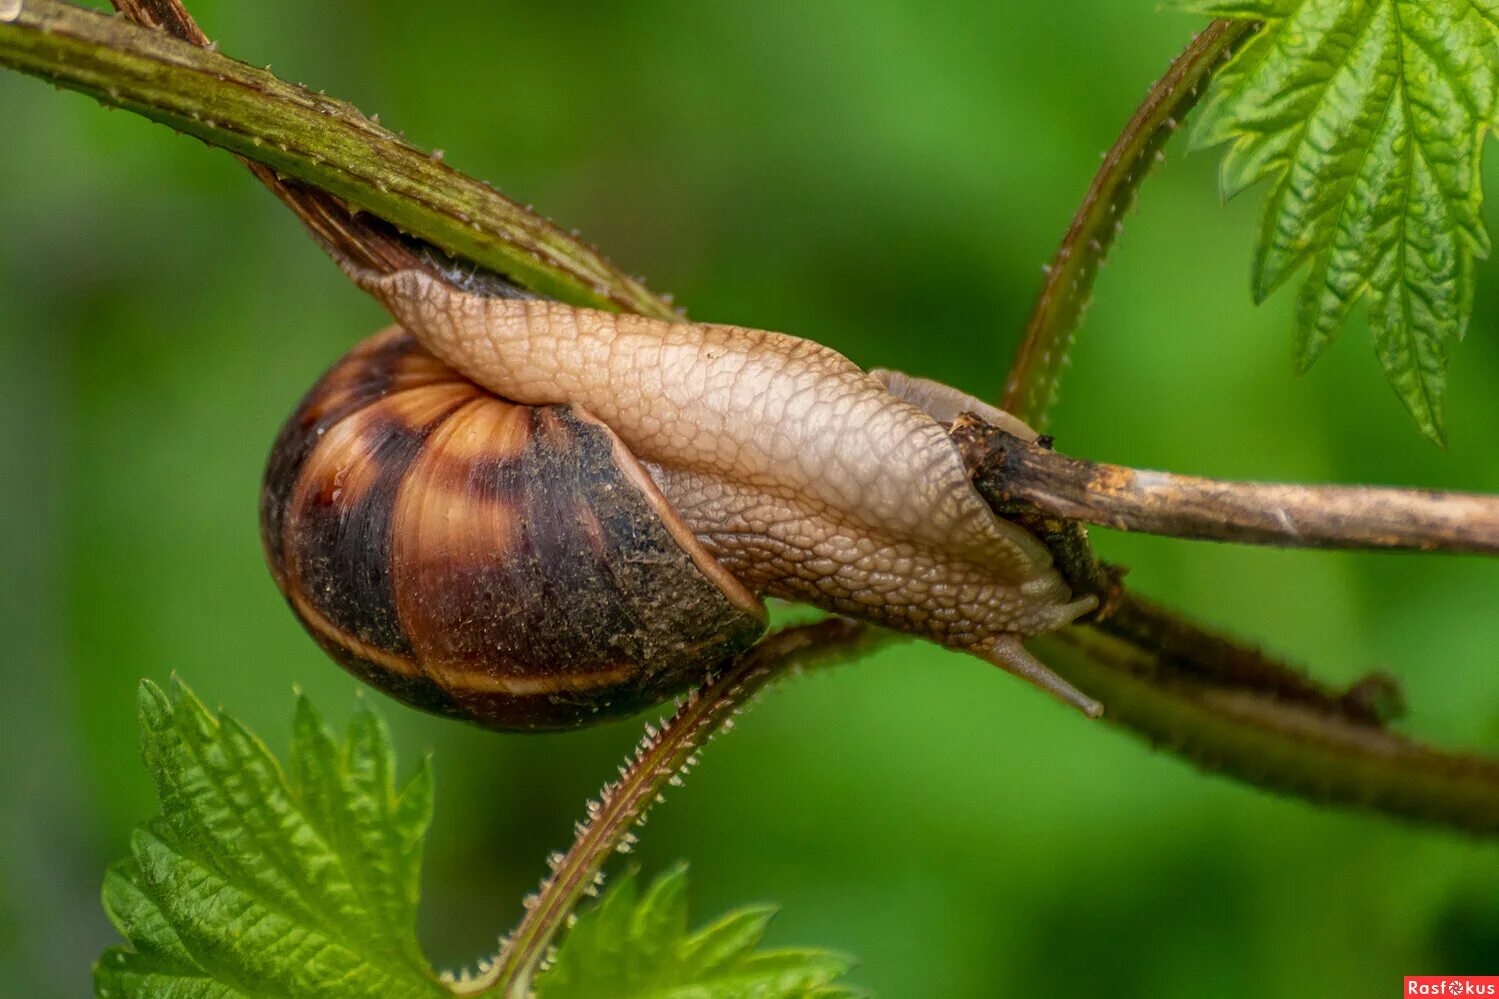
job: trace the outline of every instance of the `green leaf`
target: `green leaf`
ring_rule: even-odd
[[[1499,0],[1178,0],[1177,7],[1216,16],[1263,20],[1263,28],[1216,77],[1192,136],[1197,147],[1231,143],[1222,163],[1222,185],[1228,197],[1263,179],[1271,181],[1254,252],[1252,291],[1259,302],[1304,266],[1307,273],[1296,302],[1297,367],[1303,371],[1314,362],[1364,297],[1378,358],[1394,388],[1428,438],[1444,441],[1444,398],[1450,345],[1463,335],[1472,307],[1475,257],[1487,256],[1490,241],[1481,221],[1480,156],[1484,134],[1494,120],[1499,79]]]
[[[735,911],[693,932],[687,932],[686,866],[677,866],[658,877],[641,898],[633,877],[621,878],[592,910],[583,914],[563,942],[554,965],[537,980],[537,995],[542,999],[715,999],[818,997],[833,999],[861,994],[837,982],[850,968],[848,959],[828,952],[808,949],[755,950],[776,910],[766,907],[750,907]]]
[[[337,740],[302,697],[296,707],[291,774],[285,775],[265,745],[234,719],[211,713],[179,683],[170,696],[147,680],[139,690],[142,753],[155,781],[162,815],[134,834],[131,857],[109,870],[103,891],[105,909],[130,946],[107,950],[95,967],[95,995],[112,999],[234,999],[238,997],[451,997],[416,945],[415,928],[421,845],[432,807],[431,771],[425,766],[398,792],[389,738],[381,722],[361,703],[343,740]]]
[[[297,699],[289,770],[284,772],[259,738],[224,713],[215,716],[179,681],[169,693],[144,680],[138,694],[142,754],[155,782],[162,815],[135,832],[130,857],[109,869],[102,894],[106,912],[130,946],[107,949],[95,966],[95,995],[109,999],[449,999],[456,993],[431,970],[415,939],[421,852],[432,809],[432,776],[426,764],[398,791],[390,738],[380,719],[361,701],[342,740],[331,732],[304,697]],[[817,950],[756,950],[774,910],[747,907],[689,934],[684,866],[658,878],[641,899],[631,878],[625,878],[572,930],[540,988],[547,999],[588,996],[712,999],[716,997],[844,997],[856,994],[836,982],[850,967],[846,959]]]

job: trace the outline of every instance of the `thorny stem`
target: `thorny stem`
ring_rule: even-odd
[[[527,899],[527,912],[492,966],[479,979],[460,985],[461,993],[495,998],[514,999],[528,995],[531,981],[556,936],[584,897],[595,894],[603,865],[613,852],[627,852],[635,840],[632,832],[668,784],[677,785],[695,763],[698,750],[719,731],[730,726],[735,717],[770,680],[797,669],[844,660],[874,641],[872,628],[835,618],[774,633],[691,693],[659,730],[650,725],[634,756],[621,769],[619,782],[606,784],[597,802],[589,803],[587,820],[576,825],[576,838],[566,854],[553,858],[552,874],[542,883],[540,893]]]
[[[91,95],[105,103],[133,111],[325,191],[451,253],[477,263],[527,289],[573,304],[633,312],[670,320],[680,318],[670,306],[577,239],[362,116],[352,105],[283,82],[271,74],[185,41],[58,0],[6,0],[0,7],[0,63]]]
[[[1090,523],[1121,530],[1192,539],[1297,548],[1381,550],[1499,554],[1499,496],[1398,488],[1237,482],[1136,469],[1066,456],[965,415],[954,424],[953,433],[972,468],[980,491],[996,510],[1007,515],[1037,512],[1049,518]]]
[[[283,176],[269,166],[241,156],[236,156],[256,178],[301,219],[314,237],[332,253],[346,257],[362,266],[387,271],[411,268],[431,270],[415,241],[379,217],[359,212],[340,199],[314,186]],[[113,6],[129,20],[201,48],[213,48],[213,44],[179,0],[112,0]]]
[[[1390,678],[1374,673],[1342,693],[1329,691],[1252,648],[1232,643],[1128,596],[1114,617],[1097,625],[1066,630],[1041,639],[1037,649],[1055,671],[1109,705],[1104,719],[1209,771],[1312,802],[1371,811],[1488,836],[1499,834],[1499,762],[1485,756],[1450,753],[1414,742],[1384,728],[1383,721],[1399,710],[1398,689]]]
[[[132,110],[239,154],[322,240],[381,269],[409,265],[408,253],[426,254],[407,232],[524,287],[569,302],[679,319],[668,303],[553,226],[366,120],[347,104],[308,93],[222,56],[53,0],[0,0],[0,62]],[[1200,764],[1261,786],[1478,831],[1499,827],[1499,766],[1423,748],[1382,731],[1394,684],[1376,676],[1339,695],[1293,668],[1123,592],[1114,573],[1098,565],[1078,524],[1042,514],[1034,526],[1053,547],[1075,587],[1104,596],[1113,616],[1045,640],[1043,652],[1069,680],[1109,701],[1109,719]],[[465,988],[488,997],[523,995],[555,936],[593,886],[603,864],[685,763],[759,688],[791,666],[849,657],[885,634],[840,618],[775,634],[698,689],[642,748],[588,818],[492,968]],[[1105,161],[1051,271],[1005,395],[1011,409],[1034,418],[1054,396],[1057,371],[1097,267],[1144,172],[1205,80],[1253,26],[1217,22],[1198,37],[1155,88]],[[201,44],[204,40],[177,0],[118,0],[126,14]],[[348,205],[373,213],[350,218]]]
[[[1163,147],[1202,94],[1210,77],[1256,27],[1253,23],[1218,20],[1197,35],[1150,90],[1103,160],[1050,265],[1006,382],[1001,407],[1034,426],[1044,427],[1057,392],[1064,362],[1092,290],[1094,280],[1149,170],[1162,155]],[[1075,521],[1020,513],[1015,518],[1044,541],[1057,557],[1058,568],[1075,592],[1095,594],[1100,604],[1093,620],[1105,620],[1119,598],[1118,576],[1098,561],[1083,526]]]
[[[768,681],[792,670],[843,657],[880,642],[885,634],[847,619],[834,618],[811,625],[788,629],[763,640],[754,650],[722,665],[721,671],[692,692],[660,730],[650,725],[631,762],[621,769],[620,782],[606,785],[597,802],[590,803],[587,821],[577,824],[575,841],[566,853],[548,858],[553,872],[527,901],[527,913],[491,966],[480,976],[457,983],[459,993],[509,997],[529,995],[531,981],[559,933],[585,896],[595,896],[605,863],[614,851],[626,852],[633,842],[633,828],[644,823],[649,806],[660,800],[666,784],[678,784],[695,762],[697,750],[724,728]],[[350,257],[369,267],[388,272],[411,266],[430,267],[427,256],[378,217],[351,215],[337,198],[317,188],[284,179],[261,164],[241,158],[254,175],[302,219],[314,236],[337,255]],[[179,0],[113,0],[123,14],[141,25],[157,28],[193,45],[204,46],[210,42]]]
[[[1138,627],[1140,601],[1122,590],[1115,575],[1097,564],[1078,525],[1059,518],[1040,516],[1032,525],[1058,551],[1060,563],[1079,589],[1100,593],[1108,607],[1120,607],[1119,613],[1092,626],[1117,642],[1127,643],[1141,662],[1154,663],[1154,671],[1134,669],[1137,685],[1164,682],[1169,664],[1175,664],[1177,675],[1171,675],[1172,684],[1205,684],[1221,686],[1226,663],[1232,665],[1239,696],[1261,698],[1270,708],[1300,686],[1311,684],[1297,670],[1259,654],[1244,656],[1241,649],[1227,640],[1156,607],[1145,618],[1153,622],[1151,628]],[[1135,139],[1122,138],[1115,151],[1137,146],[1142,150],[1155,148],[1142,138],[1149,130],[1142,122],[1153,122],[1156,136],[1162,140],[1169,132],[1172,117],[1186,110],[1189,102],[1184,99],[1173,105],[1168,98],[1175,94],[1178,99],[1193,87],[1197,87],[1231,48],[1232,37],[1224,34],[1225,26],[1216,24],[1194,42],[1153,92],[1126,132]],[[1200,742],[1193,725],[1211,726],[1215,701],[1201,699],[1197,714],[1176,716],[1176,722],[1189,727],[1179,731],[1163,731],[1158,718],[1141,720],[1127,711],[1116,711],[1108,716],[1117,723],[1140,726],[1139,730],[1149,738],[1173,746],[1187,746]],[[1118,190],[1131,189],[1139,180],[1117,172],[1127,158],[1117,155],[1106,161],[1101,178],[1108,174],[1114,180],[1095,183],[1089,202],[1095,208],[1104,203],[1119,204]],[[1109,685],[1099,681],[1097,670],[1124,670],[1124,660],[1095,643],[1105,657],[1090,675],[1064,669],[1064,675],[1083,686],[1104,693]],[[1038,313],[1052,317],[1034,327],[1055,332],[1076,319],[1077,308],[1066,307],[1065,295],[1038,306]],[[1118,209],[1111,211],[1080,211],[1079,218],[1094,218],[1100,235],[1099,251],[1106,247]],[[13,51],[26,48],[25,40],[6,33],[10,25],[0,22],[0,62],[18,63]],[[26,0],[25,9],[14,7],[0,9],[15,19],[11,25],[23,23],[25,10],[33,12],[44,6],[54,15],[69,9],[50,0]],[[124,5],[149,13],[153,8],[167,11],[161,23],[168,24],[181,8],[176,0],[135,0]],[[1245,756],[1231,760],[1219,759],[1222,769],[1255,783],[1255,759]],[[69,67],[66,61],[49,62],[44,58],[29,70],[51,78],[65,77]],[[259,122],[273,135],[281,104],[273,93],[265,94],[265,118]],[[1330,784],[1343,786],[1346,790],[1320,794],[1324,800],[1352,800],[1357,782],[1347,775],[1345,780],[1330,779]],[[112,44],[128,48],[139,41],[139,33],[106,37],[94,47],[107,49]],[[378,142],[370,147],[370,155],[377,158],[391,151],[399,155],[410,148],[394,139],[389,147]],[[449,170],[448,177],[433,181],[438,194],[447,197],[447,183],[462,185],[473,183]],[[322,127],[339,134],[350,125],[342,115],[332,115],[322,121]],[[1438,807],[1422,817],[1435,821],[1453,821],[1459,826],[1474,827],[1473,821],[1457,821]],[[1086,226],[1075,222],[1070,238],[1092,250]],[[1295,767],[1294,743],[1276,748],[1288,767]],[[108,68],[100,71],[105,90],[91,90],[104,101],[110,101]],[[629,286],[605,284],[606,291],[616,299],[628,297]],[[95,52],[84,63],[108,67],[108,54]],[[198,79],[203,95],[214,96],[217,92],[211,79]],[[265,153],[265,145],[252,142],[247,154]],[[528,218],[528,214],[505,201],[506,211]],[[1287,790],[1289,781],[1266,781],[1267,785]],[[1335,695],[1318,693],[1312,698],[1339,700]],[[1100,195],[1112,185],[1117,190],[1108,199]],[[486,222],[485,229],[502,229],[500,222]],[[355,118],[358,114],[345,105],[336,105]],[[356,132],[379,131],[370,126],[360,126]],[[423,233],[442,243],[433,229]],[[134,53],[149,62],[150,51]],[[573,302],[580,299],[566,292],[561,296]],[[1398,814],[1412,814],[1409,809],[1390,809]],[[213,134],[206,134],[206,141],[219,141]],[[37,23],[33,19],[29,30],[37,31]],[[232,89],[234,84],[219,80],[222,85]],[[354,242],[364,237],[361,232],[356,232]],[[1306,689],[1321,690],[1314,683]],[[163,99],[176,97],[168,91]],[[1423,780],[1419,773],[1410,779]],[[83,90],[90,88],[73,82]],[[1111,163],[1116,173],[1109,174]],[[546,227],[537,219],[535,225]],[[249,133],[252,139],[260,134]]]
[[[1136,199],[1138,190],[1169,138],[1200,97],[1210,76],[1258,26],[1256,22],[1217,20],[1197,35],[1149,92],[1103,160],[1052,261],[1005,384],[1001,407],[1034,427],[1044,427],[1058,388],[1061,371],[1099,268],[1122,225],[1122,219]]]
[[[1449,754],[1401,739],[1382,727],[1400,712],[1400,689],[1390,677],[1373,674],[1342,693],[1330,690],[1288,664],[1204,628],[1122,589],[1117,574],[1097,562],[1077,517],[1080,509],[1036,502],[1015,510],[1006,476],[985,468],[995,428],[979,427],[978,444],[956,427],[978,489],[998,512],[1014,517],[1046,541],[1073,588],[1099,595],[1102,612],[1090,623],[1041,639],[1040,652],[1056,673],[1109,705],[1104,718],[1207,769],[1296,796],[1490,834],[1499,832],[1499,763],[1478,757]],[[1151,90],[1103,161],[1050,267],[1006,384],[1001,407],[1041,427],[1055,398],[1062,366],[1100,266],[1149,169],[1216,71],[1259,26],[1254,22],[1218,20],[1198,35]],[[1241,519],[1258,524],[1261,543],[1285,543],[1266,528],[1283,508],[1284,495],[1246,495],[1233,485],[1225,497]],[[1165,502],[1157,512],[1166,520],[1180,512]],[[1304,521],[1317,519],[1316,509],[1300,509]],[[1206,532],[1204,516],[1195,529]]]

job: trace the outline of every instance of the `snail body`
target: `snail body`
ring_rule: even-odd
[[[378,274],[344,264],[351,277],[386,306],[407,333],[382,333],[329,373],[288,423],[273,452],[262,502],[263,532],[277,582],[310,631],[345,666],[411,703],[500,727],[563,727],[637,709],[684,687],[759,635],[765,620],[756,595],[783,596],[926,637],[995,662],[1094,715],[1100,708],[1029,656],[1020,640],[1061,627],[1093,607],[1093,598],[1073,599],[1044,546],[1022,528],[995,515],[977,494],[941,420],[968,409],[1025,437],[1035,434],[1011,417],[945,386],[888,372],[866,372],[829,348],[785,334],[712,324],[674,323],[465,291],[417,270]],[[630,581],[579,598],[589,611],[547,598],[540,562],[520,575],[495,564],[544,549],[547,557]],[[504,504],[504,516],[476,512],[493,492],[516,491],[545,467],[531,505]],[[598,519],[616,533],[589,527],[594,503],[614,511],[620,494],[634,497],[630,512]],[[397,594],[383,604],[354,595],[361,577]],[[641,531],[651,572],[639,572],[628,537]],[[365,487],[332,499],[338,477]],[[683,572],[655,572],[662,559]],[[619,595],[642,584],[652,595]]]

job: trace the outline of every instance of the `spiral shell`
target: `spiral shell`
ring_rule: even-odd
[[[399,328],[391,328],[358,346],[319,380],[281,430],[268,462],[261,500],[262,539],[276,583],[305,627],[329,654],[352,673],[415,707],[501,729],[566,729],[637,711],[698,682],[712,665],[752,644],[765,628],[764,607],[702,547],[612,431],[578,406],[522,406],[491,395],[434,358]]]

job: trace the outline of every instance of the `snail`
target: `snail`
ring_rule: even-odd
[[[1036,433],[1010,415],[945,385],[888,371],[865,371],[832,349],[790,335],[716,324],[667,322],[461,288],[419,269],[380,274],[343,259],[344,270],[399,323],[360,345],[324,375],[285,424],[272,450],[261,494],[262,537],[275,581],[302,623],[331,657],[359,677],[416,707],[502,729],[563,729],[636,712],[698,683],[715,664],[753,644],[767,627],[763,596],[799,601],[923,637],[989,660],[1095,717],[1103,709],[1027,653],[1021,641],[1069,623],[1096,606],[1093,596],[1074,598],[1038,539],[996,514],[980,499],[943,424],[966,410],[1029,440]]]

